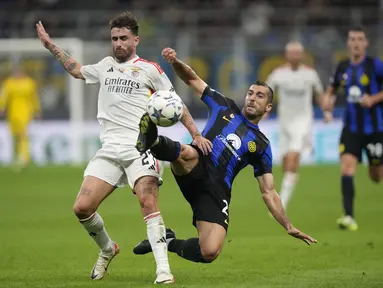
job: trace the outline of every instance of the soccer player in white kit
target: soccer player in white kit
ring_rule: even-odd
[[[136,142],[139,132],[139,120],[145,112],[148,99],[152,92],[159,90],[173,90],[172,84],[159,65],[140,58],[136,54],[136,48],[139,43],[138,31],[139,27],[136,19],[130,12],[125,12],[110,21],[111,39],[114,57],[106,57],[96,64],[83,66],[54,44],[40,22],[36,26],[38,35],[44,47],[48,49],[73,77],[84,80],[89,84],[100,84],[98,103],[98,113],[97,117],[101,126],[100,139],[103,146],[89,163],[84,173],[84,179],[74,205],[74,213],[89,234],[101,249],[98,259],[91,272],[91,278],[95,281],[103,278],[111,261],[119,252],[119,247],[109,236],[105,229],[102,218],[96,211],[99,205],[118,187],[128,183],[138,198],[147,228],[147,235],[153,249],[157,266],[155,283],[174,283],[174,278],[169,267],[167,251],[165,226],[157,204],[158,194],[158,187],[161,182],[159,165],[157,160],[149,153],[139,153],[135,147]],[[211,149],[211,143],[201,136],[189,112],[186,109],[181,121],[192,135],[195,144],[200,147],[206,152]]]
[[[311,144],[310,135],[313,118],[313,92],[315,92],[318,101],[323,92],[323,86],[316,71],[312,68],[302,64],[304,53],[304,48],[299,42],[289,42],[285,48],[285,52],[287,63],[273,70],[266,82],[274,91],[278,91],[279,98],[278,111],[280,146],[284,174],[282,182],[280,195],[283,206],[286,209],[298,179],[298,171],[301,152]]]

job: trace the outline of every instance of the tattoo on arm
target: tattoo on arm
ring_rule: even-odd
[[[184,126],[189,132],[192,137],[193,138],[197,136],[200,136],[201,134],[196,125],[186,105],[184,105],[183,115],[182,116],[180,120],[181,122]]]
[[[177,75],[187,84],[189,83],[189,81],[197,79],[198,77],[194,70],[189,66],[180,60],[172,64],[173,67]]]
[[[51,44],[48,48],[50,52],[51,52],[64,68],[65,70],[75,77],[79,76],[78,71],[74,71],[81,65],[78,62],[67,54],[61,49],[54,44]]]

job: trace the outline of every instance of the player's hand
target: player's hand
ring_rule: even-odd
[[[212,145],[211,141],[210,141],[202,136],[200,135],[198,135],[194,137],[192,144],[196,146],[202,151],[204,155],[208,155],[212,150]]]
[[[370,108],[374,105],[374,101],[373,97],[372,97],[369,95],[368,94],[364,94],[360,101],[361,106],[366,108]]]
[[[46,31],[40,20],[36,25],[36,28],[38,36],[40,40],[44,47],[48,49],[49,47],[53,42]]]
[[[320,98],[320,102],[322,110],[327,110],[325,111],[332,110],[334,103],[334,98],[327,94],[325,94]]]
[[[170,64],[172,64],[176,61],[177,57],[177,54],[175,50],[171,48],[164,48],[162,52],[162,55],[166,61]]]
[[[324,121],[325,123],[329,123],[329,122],[333,121],[333,116],[332,112],[328,111],[324,111],[323,113]]]
[[[316,240],[310,236],[293,227],[287,231],[289,235],[295,238],[299,239],[303,241],[307,244],[310,245],[314,243],[317,243],[317,240]]]

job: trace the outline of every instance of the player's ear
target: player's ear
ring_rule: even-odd
[[[137,47],[138,46],[140,41],[140,37],[139,36],[135,36],[134,41],[134,47]]]
[[[268,103],[266,107],[265,112],[270,112],[272,109],[272,103]]]

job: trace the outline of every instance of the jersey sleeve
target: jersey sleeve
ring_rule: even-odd
[[[201,97],[201,100],[212,110],[221,106],[229,107],[232,101],[232,100],[227,98],[223,95],[217,91],[213,89],[208,86],[207,85]]]
[[[339,76],[340,70],[340,63],[338,63],[329,80],[329,85],[336,89],[340,86]]]
[[[172,84],[167,76],[158,64],[154,62],[150,62],[150,67],[148,73],[149,79],[152,87],[151,88],[155,91],[163,90],[174,91],[174,88]]]
[[[374,64],[375,68],[375,71],[376,75],[382,78],[383,78],[383,63],[379,58],[375,58]]]
[[[318,74],[316,71],[313,71],[313,86],[316,94],[321,95],[323,92],[323,86]]]
[[[95,64],[87,65],[82,66],[80,70],[80,71],[84,78],[85,78],[86,84],[95,84],[99,83],[100,76],[100,72],[102,68],[103,65],[102,64],[104,60],[101,60],[101,61]]]
[[[267,78],[265,82],[266,82],[269,87],[270,87],[274,92],[277,86],[277,80],[276,71],[274,70]]]
[[[254,177],[258,177],[268,173],[272,173],[272,153],[271,148],[269,143],[268,145],[265,150],[264,150],[260,156],[261,157],[252,163],[252,164],[254,168]]]

